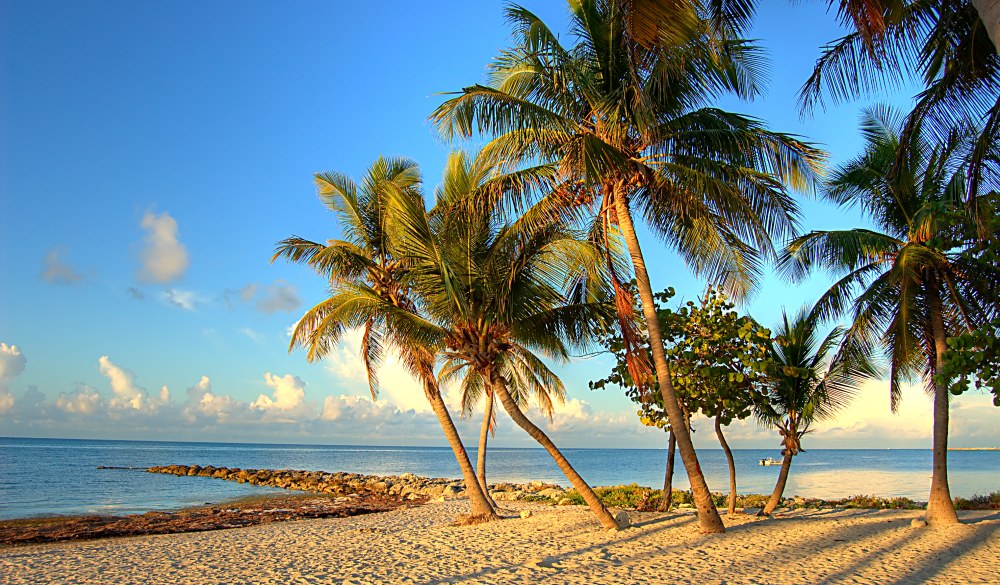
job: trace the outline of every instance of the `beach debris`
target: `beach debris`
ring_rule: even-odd
[[[0,521],[0,545],[13,545],[125,536],[195,532],[242,527],[271,522],[315,518],[344,517],[391,510],[404,505],[399,499],[379,496],[348,500],[319,495],[296,494],[259,497],[231,502],[225,507],[206,506],[173,511],[151,511],[146,513],[123,516],[94,516],[37,518],[7,521]]]
[[[523,510],[520,512],[520,516],[522,519],[526,519],[532,517],[533,514],[531,510]]]
[[[911,520],[910,526],[914,528],[925,528],[928,524],[926,520],[919,518],[915,518]]]
[[[627,528],[631,525],[631,519],[629,515],[626,511],[622,510],[614,514],[615,521],[619,530]]]

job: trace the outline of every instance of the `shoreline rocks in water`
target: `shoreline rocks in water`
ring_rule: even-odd
[[[464,480],[458,479],[420,477],[411,473],[405,473],[398,476],[381,476],[352,473],[297,470],[248,469],[205,466],[168,465],[149,467],[146,472],[169,474],[179,476],[199,476],[264,486],[337,495],[383,496],[411,500],[429,498],[441,500],[465,497]],[[561,486],[533,480],[525,484],[499,483],[490,486],[491,494],[495,501],[538,500],[550,500],[556,503],[564,499],[566,492]]]

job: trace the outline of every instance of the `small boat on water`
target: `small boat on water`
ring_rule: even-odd
[[[760,459],[759,461],[759,465],[764,466],[781,465],[782,461],[773,459],[769,457],[768,458]]]

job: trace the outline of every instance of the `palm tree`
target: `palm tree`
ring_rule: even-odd
[[[802,308],[791,321],[784,311],[771,346],[772,369],[766,390],[768,400],[757,405],[755,415],[762,424],[776,427],[782,438],[782,463],[776,485],[768,502],[759,514],[770,515],[780,502],[787,480],[792,458],[802,451],[801,438],[808,433],[812,422],[829,418],[850,401],[859,383],[874,373],[864,354],[843,350],[840,355],[835,356],[846,331],[842,328],[835,328],[825,337],[821,337],[818,321],[807,308]]]
[[[516,424],[541,443],[606,528],[617,528],[616,520],[547,435],[524,414],[512,393],[515,378],[529,387],[557,388],[558,384],[535,352],[557,360],[567,361],[572,349],[586,347],[590,331],[606,321],[606,306],[594,300],[604,298],[600,287],[603,278],[596,248],[577,237],[563,222],[537,223],[529,218],[505,224],[497,198],[493,206],[481,200],[470,206],[468,197],[459,198],[456,193],[439,193],[438,204],[430,215],[418,201],[404,197],[393,197],[393,222],[398,225],[400,236],[394,251],[411,265],[411,285],[438,331],[445,360],[445,372],[467,370],[496,396]],[[478,182],[475,170],[483,164],[456,153],[452,158],[444,185],[473,185]]]
[[[321,200],[336,215],[344,240],[328,240],[324,245],[295,236],[279,242],[271,261],[281,258],[308,265],[329,281],[331,296],[304,314],[294,329],[289,351],[301,346],[307,348],[307,361],[321,359],[335,348],[346,332],[359,328],[363,329],[361,352],[373,400],[378,398],[378,369],[390,348],[398,351],[403,363],[422,385],[461,469],[471,506],[471,518],[478,521],[498,518],[490,502],[480,487],[466,452],[441,395],[434,373],[435,353],[425,336],[419,335],[420,324],[405,280],[408,266],[391,252],[386,201],[392,196],[421,202],[419,167],[411,160],[379,157],[366,171],[360,186],[341,173],[322,173],[315,176]]]
[[[493,136],[484,149],[485,154],[513,165],[549,165],[559,185],[546,199],[550,207],[594,211],[594,239],[624,238],[638,286],[660,389],[697,504],[702,531],[721,532],[725,529],[713,502],[671,384],[653,307],[653,292],[633,222],[636,212],[697,272],[723,285],[738,297],[750,291],[765,259],[774,253],[770,239],[792,233],[796,208],[785,187],[807,188],[821,157],[818,151],[788,135],[767,131],[758,121],[706,105],[725,92],[749,99],[758,93],[760,55],[751,43],[734,37],[741,25],[740,18],[723,12],[696,19],[694,30],[685,21],[677,35],[659,35],[675,42],[666,48],[646,49],[626,32],[629,13],[617,0],[571,0],[572,26],[578,43],[567,49],[546,25],[525,8],[510,6],[506,16],[513,25],[517,44],[493,59],[488,84],[468,87],[431,114],[442,135],[449,139],[470,136],[476,131]],[[627,275],[613,274],[619,307],[632,307],[624,281]],[[639,375],[643,359],[634,359],[638,381],[648,377]]]
[[[860,207],[880,231],[865,229],[812,232],[792,240],[779,261],[779,267],[794,278],[803,278],[811,268],[819,266],[841,277],[817,302],[816,311],[820,318],[834,318],[851,310],[853,321],[846,338],[871,352],[880,347],[889,355],[890,400],[894,410],[899,400],[901,381],[921,376],[934,397],[933,474],[927,513],[928,523],[957,522],[947,480],[948,387],[946,381],[934,382],[933,375],[942,368],[947,337],[978,326],[983,319],[984,309],[998,300],[987,292],[998,276],[996,270],[969,269],[960,253],[973,242],[958,239],[969,219],[963,199],[968,191],[966,181],[969,159],[976,146],[976,130],[967,126],[954,129],[939,143],[929,140],[918,125],[908,144],[901,144],[904,119],[885,107],[866,111],[861,125],[866,144],[862,154],[838,168],[826,186],[825,197],[843,207]]]
[[[930,2],[909,0],[833,0],[849,33],[826,46],[799,95],[804,113],[824,104],[824,93],[835,103],[852,100],[892,87],[898,87],[916,75],[925,87],[915,98],[915,105],[900,133],[900,142],[906,146],[922,127],[942,138],[965,120],[982,120],[968,162],[965,200],[973,211],[979,208],[972,201],[977,195],[1000,189],[996,174],[988,170],[993,161],[991,147],[1000,129],[1000,58],[996,36],[1000,31],[1000,3],[995,0],[947,0]],[[983,218],[975,214],[981,238],[992,237]],[[904,161],[899,157],[888,172],[899,173]]]

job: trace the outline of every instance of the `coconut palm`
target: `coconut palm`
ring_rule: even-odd
[[[856,99],[892,87],[899,87],[914,76],[919,77],[925,87],[915,98],[915,105],[900,133],[901,143],[906,145],[919,128],[942,138],[967,119],[981,120],[968,162],[965,200],[973,211],[979,208],[971,201],[977,195],[1000,189],[1000,177],[991,166],[991,146],[1000,130],[1000,54],[989,36],[1000,33],[1000,4],[995,0],[952,0],[936,1],[914,0],[839,0],[834,2],[849,33],[826,46],[800,93],[803,111],[810,111],[827,97],[835,104]],[[991,237],[986,222],[976,214],[981,239]],[[904,163],[898,158],[889,172],[896,173]]]
[[[421,203],[407,197],[393,197],[393,217],[400,234],[393,253],[410,263],[410,283],[429,319],[437,328],[448,375],[461,371],[491,390],[515,423],[544,447],[606,528],[616,528],[617,522],[548,436],[527,417],[512,393],[515,377],[528,386],[558,387],[536,352],[554,360],[567,361],[571,350],[586,347],[590,331],[604,323],[608,312],[598,301],[604,294],[599,288],[602,278],[598,253],[590,243],[580,239],[562,222],[539,223],[525,217],[512,223],[503,222],[498,198],[491,206],[483,201],[468,206],[448,193],[439,193],[438,205],[428,214]],[[477,164],[457,154],[444,184],[466,183],[462,176],[471,176]]]
[[[755,416],[763,425],[776,427],[782,438],[782,463],[774,491],[759,515],[770,515],[780,502],[787,480],[792,458],[803,450],[800,439],[810,431],[811,423],[829,418],[849,403],[861,381],[875,374],[864,353],[852,352],[849,346],[837,356],[839,346],[846,331],[838,326],[822,338],[818,321],[805,306],[791,319],[783,310],[782,319],[775,330],[770,352],[772,361],[767,388],[767,402],[757,403]]]
[[[964,204],[969,159],[976,146],[977,132],[969,126],[953,129],[942,142],[930,140],[919,126],[907,145],[901,143],[904,119],[887,108],[877,108],[865,112],[861,125],[866,144],[862,154],[835,170],[825,191],[825,196],[842,207],[859,207],[874,222],[877,230],[862,229],[812,232],[792,240],[779,261],[779,267],[794,278],[803,278],[812,267],[821,267],[841,277],[817,302],[817,316],[830,319],[851,311],[853,321],[847,339],[871,350],[880,348],[889,355],[891,405],[895,410],[903,380],[922,377],[934,398],[933,448],[934,460],[927,520],[934,523],[957,522],[947,480],[948,382],[933,382],[933,375],[942,367],[947,338],[977,326],[983,320],[984,310],[997,304],[996,296],[988,293],[998,277],[997,270],[969,269],[961,253],[971,242],[958,239],[968,221]],[[897,160],[904,162],[898,170],[893,169]]]
[[[474,520],[498,519],[490,502],[480,487],[466,452],[441,395],[434,373],[435,353],[432,347],[433,336],[420,335],[420,322],[405,279],[407,264],[392,254],[387,219],[387,199],[391,196],[422,202],[419,168],[412,160],[379,158],[367,170],[360,185],[341,173],[322,173],[314,176],[321,200],[335,214],[344,239],[318,243],[294,236],[280,242],[271,261],[281,258],[308,265],[329,281],[330,296],[304,314],[295,327],[289,350],[306,347],[308,361],[321,359],[337,346],[347,332],[362,328],[361,357],[366,369],[372,400],[377,399],[379,391],[377,371],[388,351],[395,349],[403,363],[421,384],[450,445],[462,472]]]
[[[709,17],[699,14],[695,28],[659,38],[673,40],[670,46],[648,50],[627,33],[628,11],[616,0],[571,0],[570,5],[576,45],[566,48],[555,33],[527,9],[511,5],[506,18],[513,24],[516,44],[493,60],[487,84],[468,87],[439,107],[432,116],[444,138],[454,139],[480,132],[493,137],[483,150],[489,156],[517,165],[551,165],[560,184],[547,199],[550,206],[593,212],[595,239],[623,238],[627,246],[647,323],[659,386],[693,490],[703,532],[725,531],[713,502],[672,387],[653,308],[653,293],[632,218],[636,213],[681,256],[693,271],[723,285],[738,297],[750,291],[765,261],[773,252],[771,238],[791,234],[796,208],[785,186],[808,187],[821,157],[816,150],[790,136],[768,131],[758,121],[707,106],[724,92],[747,98],[758,94],[761,58],[753,44],[733,37],[742,26],[739,17],[721,11]],[[614,274],[619,307],[633,307],[632,299],[625,299],[627,274]],[[645,359],[633,359],[637,381],[648,377],[639,372]]]

